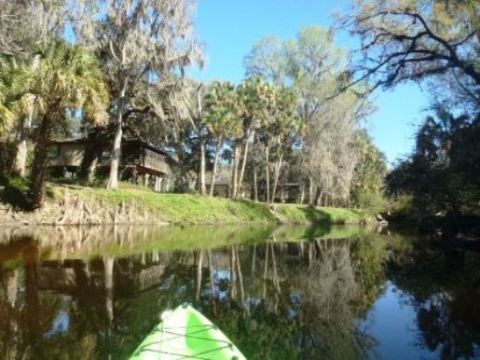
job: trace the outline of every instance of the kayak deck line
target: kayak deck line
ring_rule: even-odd
[[[185,360],[189,359],[202,360],[247,360],[244,356],[219,328],[199,312],[189,305],[184,304],[173,310],[168,310],[162,313],[162,320],[143,341],[131,356],[129,360]]]
[[[185,359],[206,360],[211,360],[214,358],[207,357],[209,358],[204,357],[200,357],[200,355],[204,355],[208,352],[201,354],[196,354],[191,356],[189,355],[172,353],[164,352],[148,349],[144,350],[141,351],[143,351],[152,352],[156,354],[166,355],[173,356],[179,359]],[[211,351],[208,351],[212,352],[224,349],[225,348],[216,348]],[[235,356],[230,359],[232,360],[237,360],[239,359]]]
[[[179,336],[188,338],[192,339],[210,341],[216,343],[224,343],[227,345],[220,348],[216,348],[206,352],[211,352],[223,349],[224,348],[233,348],[233,344],[229,341],[218,339],[214,339],[207,337],[198,337],[193,335],[213,329],[216,330],[216,326],[212,326],[209,328],[204,328],[196,332],[186,335],[179,333],[175,333],[167,330],[171,328],[166,328],[162,329],[163,333],[171,335],[176,335],[170,338],[162,339],[162,341],[166,341],[173,340]],[[159,342],[152,342],[154,343],[145,344],[138,350],[142,351],[149,351],[148,347],[156,344]],[[174,329],[185,329],[185,327],[177,327]],[[195,354],[195,356],[206,354],[204,353],[200,354]],[[171,355],[181,356],[181,354],[173,354]],[[202,325],[197,327],[203,327]],[[154,333],[155,331],[151,332]],[[159,351],[154,351],[157,352]]]

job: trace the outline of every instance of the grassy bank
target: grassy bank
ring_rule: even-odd
[[[70,187],[69,191],[83,198],[94,198],[115,205],[119,203],[130,204],[134,203],[148,211],[156,214],[160,221],[175,224],[226,224],[249,223],[274,223],[276,219],[265,205],[243,200],[232,200],[223,198],[184,194],[174,194],[156,193],[140,187],[124,185],[114,191],[98,188],[88,188]]]
[[[236,200],[214,197],[184,194],[173,194],[155,193],[143,187],[129,184],[121,184],[120,188],[114,191],[101,188],[96,188],[74,185],[65,185],[48,183],[46,201],[48,206],[61,206],[66,191],[72,197],[99,204],[103,208],[117,208],[121,206],[134,206],[142,211],[136,215],[140,217],[146,212],[160,223],[181,224],[235,224],[258,223],[280,223],[303,224],[313,223],[332,224],[357,224],[365,220],[366,216],[362,211],[336,208],[315,208],[302,205],[290,204],[283,204],[269,205],[262,203],[257,203],[247,200]],[[22,205],[21,195],[26,189],[25,183],[21,181],[12,181],[0,193],[0,199],[18,208]]]
[[[276,223],[274,222],[297,224],[320,223],[325,224],[358,224],[366,219],[366,214],[359,210],[355,210],[336,208],[315,208],[303,205],[289,204],[278,204],[271,206],[264,203],[257,203],[247,200],[238,200],[187,194],[169,194],[155,193],[140,187],[124,185],[119,189],[114,191],[104,189],[86,188],[73,189],[80,197],[94,197],[113,204],[135,202],[145,208],[157,214],[160,220],[170,223],[179,224],[211,224],[258,223]]]
[[[325,224],[356,224],[367,221],[368,217],[367,213],[361,210],[357,209],[333,208],[329,207],[312,207],[303,205],[291,204],[277,204],[275,207],[275,212],[276,216],[281,223],[285,223],[304,224],[308,223]]]

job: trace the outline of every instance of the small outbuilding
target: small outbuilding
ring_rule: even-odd
[[[167,191],[171,190],[172,184],[171,177],[172,173],[171,166],[176,162],[168,152],[139,139],[125,139],[122,144],[122,149],[120,165],[120,179],[146,185],[150,187],[155,191]],[[52,141],[48,153],[48,167],[52,176],[61,176],[74,177],[78,175],[82,166],[88,143],[87,139],[82,138],[80,139],[67,139]],[[96,163],[97,173],[108,175],[111,155],[109,150],[104,150],[96,155]]]

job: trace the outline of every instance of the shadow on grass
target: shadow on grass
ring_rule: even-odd
[[[344,219],[338,220],[333,220],[331,214],[321,209],[311,206],[305,207],[299,207],[299,210],[305,214],[305,218],[314,224],[320,224],[325,225],[323,224],[331,225],[335,224],[336,225],[342,225],[346,223]]]
[[[14,210],[28,211],[31,209],[31,205],[26,195],[27,191],[29,187],[29,183],[26,179],[19,177],[4,177],[0,179],[0,186],[2,187],[0,190],[0,202],[8,204],[12,206]]]
[[[276,222],[277,220],[268,207],[269,206],[265,203],[255,202],[251,200],[243,199],[229,199],[233,202],[238,203],[245,207],[249,208],[260,216],[264,217],[266,221],[267,220],[271,220],[272,222]]]
[[[0,177],[0,203],[10,204],[15,211],[24,211],[26,212],[35,210],[27,195],[30,185],[30,181],[25,178],[17,176]],[[45,183],[44,188],[44,196],[47,198],[54,199],[56,195],[53,187]]]

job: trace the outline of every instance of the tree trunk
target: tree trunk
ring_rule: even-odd
[[[255,166],[253,170],[253,183],[254,197],[254,201],[257,202],[258,200],[258,188],[257,181],[258,183],[257,176],[257,167]]]
[[[326,206],[326,194],[322,191],[321,195],[320,196],[320,205],[322,206]]]
[[[274,181],[272,193],[272,202],[276,201],[275,200],[276,191],[278,183],[280,172],[283,161],[283,152],[280,156],[280,157],[275,166]]]
[[[240,148],[237,143],[235,144],[234,157],[233,171],[232,180],[232,192],[231,196],[232,198],[236,198],[237,197],[238,183],[238,166],[240,158]]]
[[[300,196],[299,203],[302,204],[304,203],[305,193],[305,186],[304,182],[301,182],[300,189]]]
[[[115,135],[114,140],[111,157],[109,179],[107,185],[107,189],[118,189],[118,175],[119,167],[121,152],[121,143],[123,131],[122,129],[123,123],[123,114],[121,110],[117,116],[117,121]]]
[[[199,179],[199,190],[202,195],[206,195],[205,173],[205,167],[206,157],[205,153],[206,151],[205,146],[206,148],[206,142],[204,138],[203,137],[200,141],[200,158]]]
[[[59,101],[50,107],[43,118],[39,129],[35,147],[33,164],[31,172],[31,182],[28,196],[32,210],[40,208],[43,204],[43,190],[46,173],[47,163],[48,163],[47,158],[48,148],[51,135],[53,128],[54,117],[55,111],[52,109],[56,109]]]
[[[322,192],[320,187],[317,187],[315,197],[314,203],[316,207],[317,206],[319,205],[319,200],[320,200],[322,196]]]
[[[314,204],[314,193],[313,195],[315,188],[314,183],[312,178],[310,176],[308,180],[309,184],[308,193],[309,200],[308,202],[310,206],[313,206]]]
[[[80,179],[85,181],[89,183],[93,182],[95,176],[95,172],[99,159],[100,154],[96,153],[96,149],[88,149],[88,145],[85,149],[82,161],[80,168]]]
[[[248,131],[244,145],[244,149],[243,156],[242,164],[237,190],[239,191],[242,189],[243,185],[244,171],[245,173],[246,164],[248,156],[249,144],[249,140],[253,134],[254,133],[250,134],[250,131]]]
[[[21,137],[16,147],[16,153],[14,166],[14,170],[15,174],[19,176],[24,177],[26,173],[26,165],[28,153],[28,150],[27,139],[25,135],[25,131],[26,130],[22,129],[21,133]]]
[[[209,193],[210,196],[213,196],[214,192],[216,178],[217,172],[217,167],[220,155],[221,149],[223,146],[223,139],[224,138],[220,137],[216,147],[214,161],[213,166],[212,175]]]
[[[8,148],[7,144],[3,143],[0,143],[0,177],[8,174]]]
[[[26,173],[26,168],[28,156],[28,138],[31,130],[34,110],[33,106],[29,109],[28,116],[24,119],[20,133],[20,137],[18,145],[17,143],[16,155],[14,165],[14,171],[17,176],[25,177]],[[40,64],[40,55],[36,54],[34,57],[32,63],[32,70],[37,74]]]
[[[113,146],[111,155],[110,170],[109,179],[107,185],[107,189],[118,189],[118,174],[120,162],[121,152],[121,143],[123,132],[123,117],[126,87],[126,83],[125,83],[121,92],[119,100],[119,108],[117,114],[117,118],[115,134]]]
[[[97,166],[104,149],[105,149],[105,139],[106,135],[104,129],[97,128],[88,135],[87,141],[82,161],[80,168],[80,179],[84,180],[91,183],[94,179]]]
[[[18,143],[16,147],[16,153],[14,165],[14,171],[16,175],[23,177],[26,175],[26,167],[28,155],[28,145],[27,140],[30,132],[33,114],[33,111],[30,111],[29,115],[24,120],[20,132],[20,138]]]
[[[266,163],[265,167],[266,181],[266,201],[267,203],[270,202],[270,178],[269,159],[269,147],[268,144],[265,148]]]
[[[88,183],[92,183],[95,178],[95,172],[98,162],[98,156],[95,156],[95,157],[92,161],[88,167],[86,177],[86,179]]]

